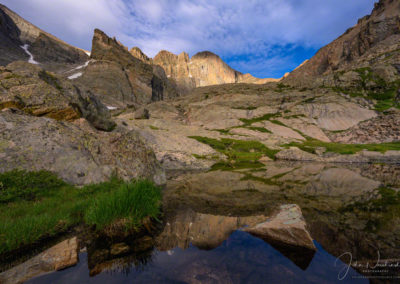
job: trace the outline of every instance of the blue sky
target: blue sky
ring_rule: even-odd
[[[306,59],[310,58],[317,50],[342,34],[348,28],[355,25],[358,19],[370,13],[376,0],[232,0],[228,1],[150,0],[0,0],[0,3],[4,4],[34,24],[73,45],[89,50],[91,49],[91,41],[94,28],[100,28],[110,36],[114,36],[128,47],[138,46],[148,55],[152,57],[159,51],[163,49],[176,53],[186,51],[191,56],[200,51],[209,50],[219,55],[230,65],[239,71],[259,77],[281,77],[284,73],[292,70]]]

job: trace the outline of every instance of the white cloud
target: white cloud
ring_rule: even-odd
[[[282,49],[282,54],[266,55],[274,47],[279,46],[296,45],[313,48],[318,48],[326,44],[341,34],[349,27],[355,24],[358,18],[370,13],[375,0],[248,0],[216,0],[212,1],[200,0],[61,0],[54,1],[41,0],[1,0],[4,4],[43,29],[52,33],[70,43],[86,49],[90,49],[93,30],[96,26],[111,36],[115,36],[128,47],[138,46],[150,56],[154,56],[160,49],[166,49],[176,53],[187,51],[190,55],[203,50],[210,50],[225,58],[229,58],[240,55],[268,60],[274,58],[288,58]]]

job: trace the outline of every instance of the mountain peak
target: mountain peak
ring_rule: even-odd
[[[151,64],[152,64],[152,59],[150,58],[144,53],[142,51],[139,47],[133,47],[129,52],[135,57],[140,60],[146,63]]]
[[[197,53],[191,58],[193,59],[197,59],[212,58],[216,58],[220,59],[220,57],[214,53],[209,51],[202,51]]]

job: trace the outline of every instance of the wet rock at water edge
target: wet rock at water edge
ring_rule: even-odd
[[[310,234],[306,228],[306,224],[299,206],[295,204],[291,204],[287,205],[282,205],[278,213],[270,218],[266,221],[255,226],[243,229],[255,236],[260,238],[269,243],[273,247],[292,261],[299,267],[304,270],[308,267],[316,251],[316,248]]]
[[[313,250],[317,250],[310,235],[306,227],[306,224],[299,206],[294,204],[287,205],[282,205],[278,213],[270,218],[266,221],[253,227],[247,228],[244,230],[269,242],[276,242],[294,246],[307,248]]]
[[[0,274],[0,283],[5,284],[10,284],[23,283],[31,278],[51,272],[61,270],[77,264],[78,260],[78,255],[79,243],[77,237],[72,238],[64,241],[52,247],[31,259],[15,267]]]

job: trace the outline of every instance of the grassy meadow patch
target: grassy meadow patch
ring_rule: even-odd
[[[315,150],[319,147],[325,147],[327,152],[332,152],[340,154],[354,154],[363,150],[374,151],[384,153],[389,150],[400,150],[400,142],[396,142],[375,144],[346,144],[326,142],[321,141],[314,139],[309,138],[303,142],[293,142],[286,144],[282,145],[282,147],[288,148],[292,146],[298,147],[300,149],[307,152],[315,154]]]
[[[216,164],[213,169],[221,169],[232,168],[236,169],[241,168],[249,168],[258,167],[262,164],[257,161],[262,157],[266,156],[274,160],[275,155],[278,151],[269,148],[260,142],[258,141],[234,140],[236,139],[221,138],[220,140],[206,137],[196,136],[191,136],[188,138],[191,138],[208,145],[217,151],[226,155],[228,161],[222,161]]]
[[[113,176],[109,181],[85,186],[80,188],[70,185],[57,178],[54,174],[44,171],[34,172],[16,171],[0,174],[0,254],[22,246],[34,243],[45,237],[50,237],[66,231],[70,227],[86,222],[100,228],[121,218],[127,219],[131,221],[128,225],[135,227],[139,226],[144,217],[156,217],[159,211],[161,196],[160,189],[147,181],[137,181],[125,182]]]

